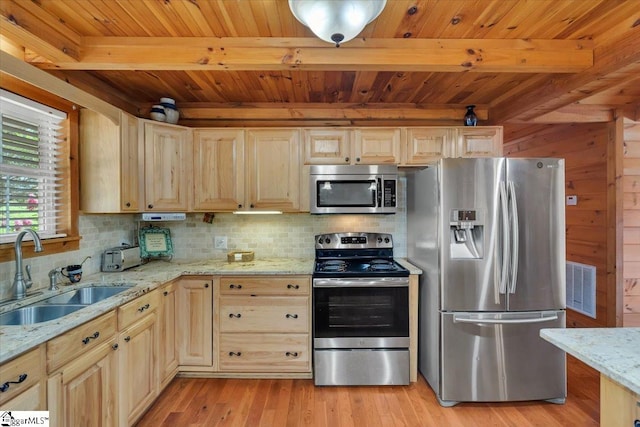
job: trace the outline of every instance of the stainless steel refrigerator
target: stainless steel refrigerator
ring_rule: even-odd
[[[426,169],[407,173],[407,231],[409,261],[421,268],[419,308],[419,369],[435,392],[441,405],[450,406],[460,402],[542,400],[563,403],[566,396],[566,358],[564,352],[539,337],[540,328],[565,327],[565,248],[564,163],[563,159],[459,158],[442,160]]]

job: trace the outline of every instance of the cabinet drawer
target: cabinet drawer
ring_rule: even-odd
[[[79,326],[66,333],[55,338],[47,342],[47,371],[50,373],[59,368],[69,361],[107,341],[113,339],[116,331],[116,314],[114,310],[105,315]]]
[[[156,290],[155,290],[147,294],[139,297],[132,301],[123,305],[118,308],[118,329],[121,330],[144,317],[149,313],[156,310],[159,306],[160,300],[160,293]]]
[[[251,277],[222,277],[220,283],[220,291],[221,295],[281,295],[285,296],[306,295],[310,295],[310,278],[307,276],[293,276],[285,277],[263,276],[255,276]]]
[[[220,297],[220,331],[225,332],[296,332],[309,333],[309,297],[303,297],[232,297]]]
[[[224,371],[257,372],[310,372],[310,339],[308,334],[221,334],[219,355],[220,369]]]
[[[38,347],[0,366],[0,384],[2,388],[0,392],[0,404],[4,408],[4,404],[40,382],[44,374],[43,356],[44,357],[43,351],[44,347]],[[7,407],[7,409],[20,409]]]

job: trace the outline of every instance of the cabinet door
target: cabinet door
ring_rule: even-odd
[[[350,155],[350,130],[332,129],[303,129],[304,153],[304,164],[349,164],[351,160]]]
[[[299,144],[299,133],[297,129],[258,129],[247,131],[247,151],[246,156],[247,178],[247,209],[266,210],[276,210],[294,212],[299,211],[300,171],[300,164],[301,152]]]
[[[352,164],[400,164],[400,128],[364,128],[354,130],[353,158]]]
[[[423,128],[406,128],[406,138],[404,141],[403,160],[402,164],[412,166],[426,165],[446,157],[452,157],[456,147],[455,132],[451,128],[441,127],[427,127]]]
[[[202,366],[212,366],[212,344],[213,336],[212,327],[213,313],[213,301],[212,296],[213,280],[201,278],[183,278],[178,282],[177,295],[177,309],[178,357],[179,365]]]
[[[455,157],[498,157],[502,156],[502,152],[503,136],[502,127],[462,127],[457,129],[457,151]]]
[[[118,425],[117,410],[117,355],[115,342],[107,342],[80,356],[49,377],[48,382],[48,409],[50,413],[50,424],[54,426],[77,427],[105,427]]]
[[[190,130],[173,126],[153,123],[145,123],[145,211],[186,211],[189,207],[189,190],[192,178],[192,155]]]
[[[139,211],[142,193],[143,169],[143,145],[139,138],[140,129],[138,119],[121,111],[119,124],[115,124],[109,118],[91,110],[81,109],[80,114],[79,136],[80,178],[80,208],[86,213],[116,213],[124,211]]]
[[[159,378],[157,368],[156,355],[158,350],[157,345],[157,334],[156,313],[152,312],[143,319],[121,332],[119,336],[119,397],[120,425],[128,426],[133,424],[153,402],[158,393]]]
[[[142,171],[144,171],[144,154],[142,136],[142,127],[139,120],[134,116],[122,112],[121,117],[120,131],[121,135],[121,164],[120,168],[121,172],[120,188],[121,192],[120,202],[122,211],[129,212],[139,212],[141,209],[141,199],[143,192],[143,180]]]
[[[194,131],[194,210],[213,211],[231,211],[243,208],[244,200],[245,171],[244,166],[244,130],[206,129]]]
[[[176,326],[176,309],[177,305],[176,298],[176,284],[172,282],[160,288],[162,297],[158,312],[159,346],[159,360],[158,358],[160,381],[160,389],[163,389],[173,378],[177,372],[178,362]]]

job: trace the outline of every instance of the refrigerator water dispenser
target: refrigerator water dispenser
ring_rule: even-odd
[[[451,211],[450,224],[450,255],[451,259],[481,259],[483,256],[483,226],[479,219],[478,211],[474,210],[466,210],[454,209]]]

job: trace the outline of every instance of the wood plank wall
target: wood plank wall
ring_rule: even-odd
[[[640,326],[640,123],[625,123],[624,128],[623,180],[623,272],[624,284],[623,307],[623,326]]]
[[[615,252],[615,239],[608,235],[612,227],[615,233],[615,222],[611,225],[611,220],[615,221],[615,202],[612,204],[611,191],[615,192],[615,182],[609,182],[614,174],[609,173],[612,168],[609,149],[613,146],[612,135],[616,126],[604,123],[548,125],[544,124],[518,125],[520,124],[504,125],[504,155],[508,157],[557,157],[565,159],[566,195],[578,195],[578,206],[566,206],[566,238],[567,260],[596,266],[596,320],[572,310],[567,311],[567,326],[580,327],[593,327],[616,326],[617,319],[616,306],[615,257],[607,256],[609,251]]]

